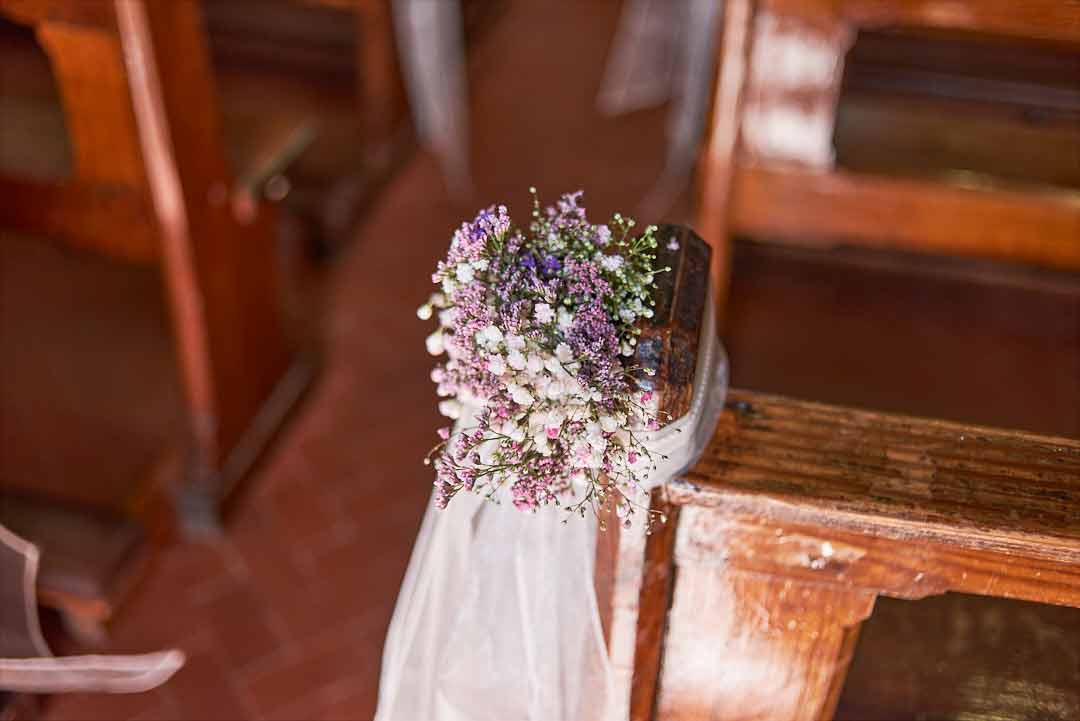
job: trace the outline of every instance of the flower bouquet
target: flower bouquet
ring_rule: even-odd
[[[665,419],[655,399],[650,378],[657,371],[634,362],[643,320],[653,317],[655,278],[671,268],[656,266],[658,242],[654,225],[635,233],[635,221],[616,214],[607,224],[592,224],[580,204],[582,192],[563,195],[554,206],[542,208],[533,188],[532,218],[527,230],[515,228],[504,205],[485,209],[455,232],[446,258],[439,262],[431,280],[441,287],[417,313],[422,320],[436,316],[440,327],[426,339],[428,351],[445,358],[432,372],[444,415],[459,422],[439,430],[441,441],[424,461],[435,465],[435,504],[443,508],[463,489],[497,502],[507,496],[523,511],[553,504],[582,515],[612,500],[625,523],[641,504],[643,485],[659,460],[643,440],[643,435],[658,429]]]

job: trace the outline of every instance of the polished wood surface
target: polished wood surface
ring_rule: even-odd
[[[733,390],[717,431],[701,460],[685,477],[668,486],[664,502],[680,509],[674,528],[664,532],[675,544],[649,543],[661,577],[675,580],[669,615],[653,602],[638,624],[651,640],[636,668],[645,680],[660,666],[655,714],[639,718],[829,718],[835,708],[860,622],[870,615],[876,595],[913,599],[953,591],[1080,607],[1080,441],[850,409]],[[642,591],[642,609],[647,591],[656,595],[660,586],[646,583]],[[647,634],[667,617],[668,632]]]

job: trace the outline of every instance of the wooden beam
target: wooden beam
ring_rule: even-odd
[[[763,6],[784,15],[799,16],[807,19],[826,18],[828,22],[838,19],[860,27],[912,27],[973,32],[1074,44],[1080,43],[1080,3],[1075,0],[977,0],[966,2],[945,0],[763,0]]]
[[[43,235],[72,247],[100,252],[131,262],[152,263],[158,258],[157,240],[148,199],[142,193],[130,188],[76,182],[68,183],[54,183],[17,179],[0,175],[0,196],[5,200],[0,205],[0,225],[15,232]]]
[[[669,492],[674,503],[726,508],[730,512],[879,539],[890,539],[894,547],[910,549],[915,542],[995,559],[1010,558],[1016,563],[1060,568],[1064,574],[1046,582],[1072,584],[1080,601],[1080,441],[867,411],[857,410],[733,390],[715,435],[698,464]],[[950,588],[960,585],[966,569],[957,566],[943,583]]]
[[[789,168],[761,166],[741,166],[736,173],[731,224],[734,231],[766,240],[784,240],[804,244],[845,244],[967,256],[1026,263],[1068,270],[1080,270],[1080,195],[1065,191],[1019,191],[965,187],[938,182],[893,178],[837,172],[824,174]]]

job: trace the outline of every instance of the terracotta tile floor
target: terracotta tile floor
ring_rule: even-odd
[[[52,699],[46,710],[49,719],[124,719],[369,718],[373,715],[383,637],[431,485],[420,460],[432,442],[437,421],[423,340],[429,329],[413,315],[429,289],[428,276],[452,229],[480,204],[500,201],[527,213],[527,188],[534,184],[546,195],[587,186],[589,205],[599,215],[632,210],[662,166],[664,111],[611,119],[596,114],[594,100],[618,8],[617,3],[568,1],[553,9],[548,3],[513,2],[478,50],[472,68],[475,187],[473,198],[449,199],[434,159],[419,153],[382,194],[346,256],[330,274],[327,292],[325,366],[319,383],[253,479],[219,542],[171,547],[112,627],[113,650],[137,651],[177,645],[189,655],[189,663],[171,683],[151,693],[127,696],[71,695]],[[551,37],[559,37],[560,52],[551,53]]]

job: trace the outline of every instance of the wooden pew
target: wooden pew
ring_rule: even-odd
[[[1080,43],[1080,5],[1049,0],[1030,3],[891,0],[736,0],[725,4],[720,59],[711,120],[700,166],[700,214],[697,230],[714,246],[714,276],[724,284],[729,260],[728,235],[744,234],[771,241],[813,246],[856,245],[1009,261],[1073,271],[1080,269],[1080,209],[1074,192],[1046,186],[1019,187],[990,178],[958,174],[951,178],[899,178],[837,169],[833,141],[846,56],[859,31],[898,27],[936,32],[957,31],[1075,47]]]
[[[65,504],[65,498],[35,498],[2,493],[0,517],[45,549],[39,590],[42,603],[59,608],[68,627],[85,642],[100,641],[103,627],[146,565],[148,539],[168,536],[174,515],[187,530],[202,534],[218,530],[224,503],[313,379],[313,355],[298,343],[285,323],[276,233],[277,210],[264,189],[300,149],[306,138],[304,127],[280,127],[246,150],[239,167],[227,164],[214,84],[198,3],[108,2],[72,2],[65,0],[0,0],[0,14],[32,28],[49,58],[63,106],[73,152],[72,177],[50,181],[0,175],[0,226],[23,234],[37,236],[126,263],[157,266],[170,315],[176,364],[185,403],[186,426],[161,452],[156,467],[130,481],[133,490],[112,513]]]
[[[861,623],[870,615],[878,595],[912,599],[953,591],[1080,607],[1080,441],[843,408],[733,390],[713,440],[695,469],[669,487],[660,502],[671,520],[665,530],[648,538],[638,634],[659,638],[657,653],[640,655],[635,664],[632,718],[697,719],[828,719],[834,710]]]
[[[49,56],[63,102],[74,153],[74,176],[62,182],[46,183],[11,177],[0,178],[5,200],[0,205],[0,223],[19,231],[36,233],[131,262],[158,264],[172,318],[176,352],[187,403],[188,432],[175,451],[186,460],[184,476],[174,490],[183,521],[191,527],[214,527],[221,503],[310,380],[311,366],[284,328],[274,235],[275,209],[259,195],[258,186],[266,173],[241,167],[235,175],[226,164],[214,86],[197,3],[67,2],[60,0],[3,0],[0,11],[20,22],[31,24]],[[263,169],[274,166],[266,148],[255,155]],[[296,134],[278,133],[283,148],[290,148]]]
[[[632,719],[828,719],[833,715],[861,626],[880,595],[909,600],[956,591],[1080,608],[1080,441],[822,404],[732,389],[715,435],[698,464],[681,478],[654,492],[652,505],[669,519],[647,537],[624,532],[612,523],[598,541],[597,588],[612,661]],[[659,309],[701,309],[707,253],[696,253],[698,260],[664,256],[676,270],[659,289]],[[689,388],[662,371],[658,391],[676,416],[685,408]],[[684,335],[690,313],[659,312],[652,332],[664,337]],[[702,241],[684,229],[661,228],[660,235],[678,233],[682,257]],[[669,345],[662,366],[679,366]],[[693,359],[692,345],[680,352]]]

